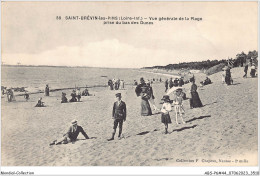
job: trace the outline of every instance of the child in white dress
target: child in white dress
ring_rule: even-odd
[[[168,124],[171,123],[172,123],[171,120],[169,113],[171,111],[172,111],[170,100],[168,95],[164,95],[162,100],[164,100],[164,102],[161,109],[162,114],[161,117],[161,122],[164,123],[165,127],[165,134],[169,133],[168,132]]]

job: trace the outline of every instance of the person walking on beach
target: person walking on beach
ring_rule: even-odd
[[[76,94],[77,96],[78,102],[80,102],[81,96],[80,88],[77,88]]]
[[[8,90],[7,88],[7,98],[8,102],[10,102],[15,101],[15,97],[13,92],[12,89],[13,88],[9,88]]]
[[[245,75],[244,73],[243,78],[247,78],[248,66],[248,64],[246,64],[244,68]]]
[[[183,124],[185,124],[184,119],[183,121],[183,116],[185,112],[184,110],[183,103],[183,98],[182,89],[177,89],[173,100],[174,101],[174,105],[176,117],[176,124],[180,124],[178,122],[178,117],[179,115],[181,119]]]
[[[256,70],[255,63],[252,63],[251,69],[250,73],[251,77],[255,77]]]
[[[227,85],[231,85],[231,78],[232,80],[231,75],[230,67],[229,66],[225,66],[224,69],[226,73],[225,74],[225,81]]]
[[[153,90],[150,84],[151,83],[147,83],[149,96],[150,98],[148,100],[151,106],[152,105],[154,109],[154,111],[157,111],[158,109],[155,104],[154,100],[155,98],[153,92]]]
[[[162,99],[164,102],[161,109],[162,114],[161,115],[161,121],[165,126],[165,134],[169,133],[168,132],[168,124],[171,123],[172,123],[171,120],[169,113],[171,111],[172,111],[171,105],[170,101],[171,102],[168,95],[164,95]]]
[[[145,82],[143,78],[140,78],[140,84],[136,87],[135,92],[137,96],[137,97],[141,96],[141,116],[147,116],[152,115],[152,112],[149,104],[148,99],[150,99],[150,97],[148,91],[148,87]]]
[[[117,100],[118,101],[114,102],[112,113],[112,116],[114,120],[113,130],[114,130],[112,134],[112,136],[108,141],[114,140],[114,137],[116,133],[117,126],[119,125],[119,131],[118,138],[120,139],[121,137],[123,125],[123,122],[126,121],[126,106],[125,102],[121,100],[121,93],[118,93],[115,95]]]
[[[48,83],[45,88],[45,96],[49,96],[49,90]]]
[[[110,90],[113,90],[113,81],[111,79],[108,81],[108,85],[110,88]]]
[[[195,81],[193,81],[191,87],[191,91],[190,89],[191,93],[190,106],[191,110],[193,108],[201,107],[203,106],[198,94],[197,89],[197,84],[196,86]]]
[[[66,144],[70,142],[74,142],[76,141],[79,134],[79,133],[83,133],[81,134],[86,138],[84,139],[89,139],[88,135],[86,133],[83,129],[82,127],[77,124],[77,120],[72,120],[71,123],[71,125],[68,130],[66,134],[64,134],[62,138],[57,140],[55,140],[51,143],[49,144],[51,145]]]
[[[150,95],[148,91],[149,90],[148,86],[144,85],[146,86],[141,87],[141,95],[140,93],[141,99],[141,116],[148,116],[152,115],[152,111],[150,105],[148,101],[150,99]]]
[[[179,80],[178,85],[180,87],[181,87],[185,84],[184,83],[182,76]]]
[[[226,71],[224,70],[223,69],[222,76],[222,84],[225,84]]]
[[[170,90],[173,86],[173,83],[172,78],[170,78],[169,83],[169,88]]]
[[[166,79],[165,84],[165,92],[167,92],[168,88],[168,79]]]

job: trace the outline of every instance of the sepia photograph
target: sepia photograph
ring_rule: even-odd
[[[181,1],[175,2],[143,1],[137,2],[116,1],[112,2],[64,1],[35,2],[31,1],[1,1],[1,167],[54,166],[138,166],[191,167],[214,166],[258,167],[258,19],[258,1],[196,2]],[[259,175],[259,170],[248,170],[246,175]],[[210,171],[202,174],[215,175]],[[224,171],[218,173],[235,175]],[[34,174],[27,169],[27,175]]]

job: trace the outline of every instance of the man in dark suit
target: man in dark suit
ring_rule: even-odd
[[[114,124],[113,128],[114,130],[112,134],[112,136],[108,141],[114,140],[114,138],[118,124],[119,126],[119,133],[118,138],[121,138],[122,129],[123,125],[123,123],[126,119],[126,106],[125,101],[124,103],[121,99],[121,93],[117,93],[116,96],[117,100],[114,104],[112,114],[112,116],[114,120]]]

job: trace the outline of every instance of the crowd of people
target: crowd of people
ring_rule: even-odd
[[[144,78],[140,78],[140,84],[135,79],[134,83],[136,96],[141,98],[141,104],[140,102],[141,109],[140,116],[151,116],[154,110],[161,113],[161,123],[164,123],[165,132],[163,133],[168,134],[168,124],[172,123],[170,112],[174,110],[175,112],[175,118],[176,124],[179,124],[179,118],[184,125],[186,123],[184,119],[185,113],[185,108],[183,103],[186,98],[184,91],[183,85],[187,82],[184,82],[184,78],[183,77],[179,78],[171,79],[166,79],[165,84],[165,94],[163,95],[161,100],[163,101],[161,108],[157,108],[155,101],[152,84],[155,79],[148,80],[145,82]],[[126,103],[122,100],[122,96],[120,92],[115,94],[117,100],[114,102],[112,111],[113,125],[113,130],[111,138],[108,139],[108,141],[114,140],[116,132],[117,126],[119,129],[118,138],[121,138],[122,133],[123,129],[123,125],[126,120],[127,115],[126,112]],[[61,138],[53,141],[50,145],[59,144],[64,144],[70,142],[76,141],[79,133],[82,133],[86,139],[90,139],[86,133],[81,126],[77,125],[77,120],[73,120],[70,127],[66,134]],[[190,95],[189,101],[190,109],[203,107],[202,103],[197,90],[198,88],[195,82],[195,77],[194,75],[187,81],[191,82]],[[71,97],[70,101],[66,98],[66,93],[62,92],[61,99],[61,103],[74,102],[78,102],[81,100],[81,96],[90,96],[87,86],[81,94],[80,88],[76,88],[72,90]],[[125,81],[118,79],[108,80],[108,85],[111,90],[117,90],[125,88]],[[224,83],[228,85],[232,84],[231,67],[227,66],[223,68],[223,72],[222,77]],[[256,77],[256,68],[254,63],[250,64],[250,63],[244,67],[245,75],[242,77],[247,77],[248,68],[250,65],[250,73],[251,77]],[[8,100],[12,101],[14,98],[14,96],[11,89],[6,89],[6,93],[8,97]],[[45,105],[41,98],[39,98],[36,107],[44,107]],[[201,83],[204,85],[210,84],[213,82],[208,77]],[[45,96],[49,96],[50,89],[47,84],[44,92]],[[23,97],[27,100],[29,100],[29,95],[27,91],[26,91]],[[173,92],[173,99],[171,100],[167,92]],[[162,82],[161,78],[156,80]]]
[[[180,78],[175,78],[174,81],[171,77],[168,81],[168,79],[166,79],[165,84],[165,92],[167,92],[167,90],[172,88],[173,87],[182,87],[185,83],[183,79],[185,78],[182,77]]]
[[[248,69],[249,71],[250,69],[249,73],[250,71],[250,75],[252,78],[257,76],[257,72],[256,65],[255,63],[250,62],[246,64],[245,63],[244,72],[245,74],[242,76],[245,78],[247,78]]]
[[[121,90],[125,88],[125,84],[124,80],[116,79],[115,78],[111,80],[110,78],[108,81],[108,85],[111,91],[112,90],[117,90],[121,89]]]

